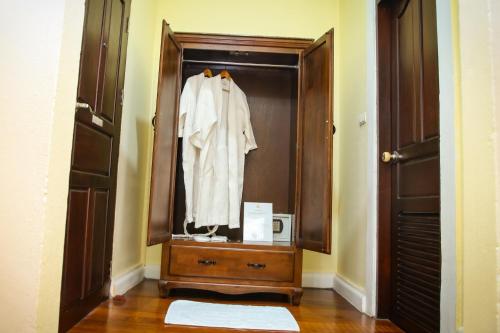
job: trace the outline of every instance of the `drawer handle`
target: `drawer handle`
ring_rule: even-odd
[[[217,261],[208,259],[203,260],[199,259],[201,260],[198,260],[198,264],[207,265],[207,266],[210,265],[215,265]]]
[[[266,265],[265,264],[255,263],[248,263],[247,266],[251,268],[258,269],[262,269],[266,267]]]

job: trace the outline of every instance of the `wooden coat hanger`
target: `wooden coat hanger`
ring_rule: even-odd
[[[221,71],[220,74],[221,78],[224,79],[230,80],[232,79],[230,73],[226,70],[225,69]]]
[[[213,76],[212,72],[209,68],[205,68],[203,71],[205,77],[211,78]]]

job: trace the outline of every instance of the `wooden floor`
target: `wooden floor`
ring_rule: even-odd
[[[223,303],[241,304],[286,306],[298,322],[302,333],[316,332],[321,333],[340,332],[344,333],[373,332],[386,333],[403,332],[388,321],[373,319],[360,313],[339,295],[330,290],[306,289],[300,306],[290,306],[285,299],[279,295],[256,295],[234,296],[196,291],[178,291],[173,293],[172,297],[162,299],[158,297],[157,280],[146,280],[131,290],[125,295],[103,303],[73,328],[70,332],[191,332],[195,333],[216,332],[241,332],[240,330],[228,329],[199,328],[167,325],[162,323],[169,304],[176,299],[188,299],[200,301],[215,301]]]

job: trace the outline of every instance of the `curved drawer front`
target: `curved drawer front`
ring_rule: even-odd
[[[216,248],[171,245],[169,272],[171,275],[198,277],[222,278],[239,279],[289,282],[293,281],[294,257],[294,253],[287,251],[271,251],[240,249]]]

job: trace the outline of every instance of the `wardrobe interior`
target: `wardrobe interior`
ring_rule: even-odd
[[[251,116],[251,122],[258,149],[252,150],[246,155],[243,190],[240,213],[240,229],[230,229],[226,226],[219,227],[216,234],[227,236],[230,242],[241,242],[243,238],[243,202],[269,202],[273,204],[273,213],[296,214],[295,198],[297,179],[297,133],[299,77],[298,63],[300,57],[296,54],[287,54],[191,49],[184,49],[182,67],[182,88],[190,76],[198,74],[208,67],[215,76],[225,69],[229,72],[232,79],[246,94]],[[178,149],[175,188],[173,228],[173,234],[182,234],[185,215],[185,194],[182,161],[182,149]],[[193,224],[188,224],[189,233],[205,231],[205,228],[195,230]],[[182,138],[179,138],[178,147],[182,147]]]

